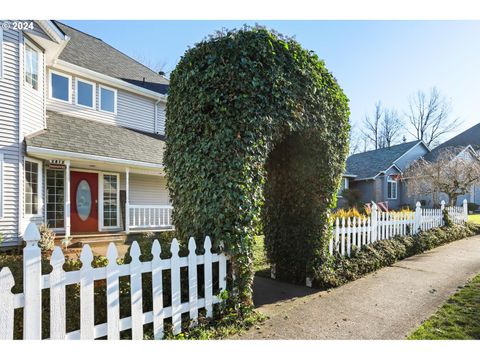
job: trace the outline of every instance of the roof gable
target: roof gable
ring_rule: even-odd
[[[71,39],[60,54],[59,59],[67,62],[129,83],[161,94],[167,94],[169,81],[164,77],[106,43],[95,37],[73,28],[55,20],[55,25]]]
[[[414,147],[423,142],[416,140],[415,141],[407,142],[389,147],[365,152],[349,156],[347,160],[346,173],[358,175],[356,180],[376,177],[380,173],[385,171],[395,164],[395,162],[399,159],[406,153]]]

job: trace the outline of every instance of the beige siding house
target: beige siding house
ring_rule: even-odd
[[[168,80],[100,40],[56,21],[26,21],[30,26],[24,30],[0,30],[1,49],[0,60],[0,231],[4,245],[15,245],[21,241],[26,225],[32,221],[38,224],[45,223],[57,233],[58,237],[92,237],[149,230],[156,231],[171,229],[171,209],[162,162]]]

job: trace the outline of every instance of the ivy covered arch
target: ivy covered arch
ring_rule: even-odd
[[[211,236],[215,242],[223,241],[226,252],[232,256],[239,300],[248,306],[251,302],[252,266],[252,246],[254,239],[254,224],[262,220],[268,259],[276,265],[277,278],[303,283],[325,257],[329,228],[327,219],[330,210],[334,205],[348,150],[349,117],[348,100],[334,78],[317,55],[304,49],[295,41],[262,28],[246,28],[219,34],[197,44],[186,52],[171,75],[167,108],[165,165],[171,199],[174,207],[174,222],[180,238]]]

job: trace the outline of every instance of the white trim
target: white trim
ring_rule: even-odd
[[[48,95],[49,99],[65,103],[71,104],[72,102],[72,76],[55,70],[49,69],[49,88]],[[55,74],[59,76],[64,77],[68,79],[68,100],[59,99],[54,97],[53,96],[52,75]]]
[[[387,175],[387,199],[392,200],[397,200],[398,196],[398,181],[391,178],[391,175]],[[389,183],[394,184],[395,184],[395,197],[389,197],[388,191]]]
[[[27,38],[24,38],[23,46],[24,50],[23,53],[23,57],[27,56],[26,55],[26,48],[28,47],[35,51],[36,52],[38,57],[37,60],[37,88],[35,89],[30,83],[26,82],[26,71],[25,60],[23,60],[23,66],[22,81],[26,86],[34,91],[35,91],[39,92],[40,90],[42,78],[40,71],[40,64],[41,60],[43,64],[43,60],[41,58],[41,54],[43,54],[43,51],[31,41]]]
[[[35,22],[41,27],[43,31],[47,33],[55,42],[60,43],[60,42],[69,40],[69,37],[63,34],[51,20],[36,20]]]
[[[163,169],[163,165],[152,163],[140,161],[124,159],[88,154],[59,150],[37,147],[31,146],[27,146],[27,153],[34,155],[48,155],[69,158],[70,160],[74,159],[85,160],[90,160],[106,162],[128,165],[141,167],[145,167],[157,169]]]
[[[25,162],[37,163],[38,167],[37,178],[37,190],[38,194],[37,199],[38,204],[37,205],[37,213],[27,214],[25,211],[25,206],[24,202],[25,196],[24,197],[25,191],[25,181],[24,181],[22,201],[23,200],[21,205],[23,209],[22,214],[23,212],[23,220],[29,220],[33,218],[43,217],[43,197],[41,192],[43,188],[43,161],[25,156],[23,160],[23,166],[22,179],[25,179]]]
[[[54,66],[60,70],[67,71],[76,75],[83,76],[87,77],[114,87],[128,91],[151,98],[160,100],[166,103],[168,96],[134,85],[122,80],[81,67],[77,65],[72,64],[63,60],[58,59],[54,62]]]
[[[4,210],[4,155],[1,151],[0,154],[0,219],[3,218]]]
[[[98,193],[99,193],[98,222],[99,231],[105,231],[119,229],[121,228],[120,221],[120,213],[121,209],[120,200],[120,174],[115,172],[99,172],[98,185],[99,190]],[[104,175],[109,175],[116,176],[117,180],[117,214],[116,212],[117,218],[117,226],[104,226]]]
[[[99,108],[98,110],[105,113],[117,115],[117,99],[118,93],[116,89],[108,87],[103,85],[99,85],[99,97],[98,95],[99,101]],[[109,90],[107,91],[112,91],[114,94],[114,111],[112,112],[107,110],[103,110],[102,108],[102,104],[101,100],[102,96],[102,89]]]
[[[3,48],[3,42],[4,44],[3,37],[3,29],[0,25],[0,80],[3,79],[4,75],[4,58],[3,53],[4,55]]]
[[[96,83],[76,77],[75,80],[75,105],[94,110],[96,109]],[[91,107],[86,105],[80,104],[78,101],[79,97],[79,93],[78,82],[81,82],[92,86],[92,105]]]

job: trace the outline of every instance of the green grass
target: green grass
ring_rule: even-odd
[[[428,319],[408,337],[408,339],[419,340],[427,339],[431,340],[480,339],[480,274],[479,274],[445,302],[437,311],[437,312]]]
[[[473,223],[480,224],[480,214],[470,214],[472,215],[468,215],[468,221]]]
[[[255,237],[255,242],[253,250],[254,254],[254,260],[253,258],[254,266],[254,270],[257,275],[261,275],[265,274],[269,277],[269,272],[270,266],[266,257],[264,250],[264,235],[260,235]]]

